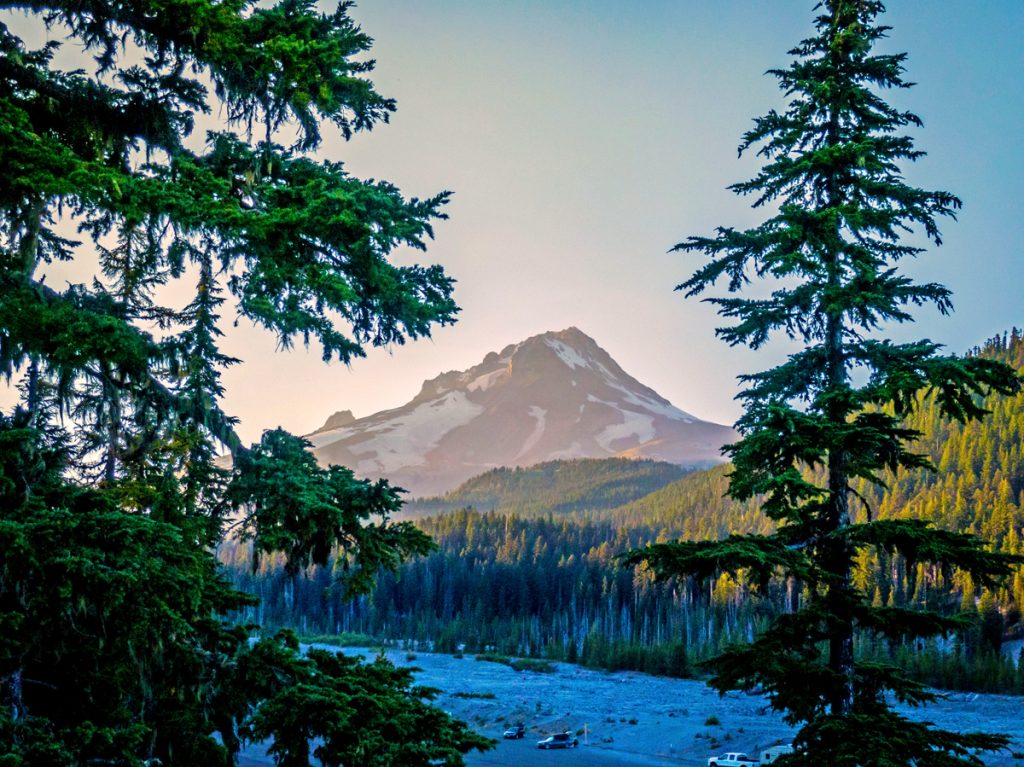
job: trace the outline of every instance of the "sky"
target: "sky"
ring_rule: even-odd
[[[434,331],[433,338],[376,351],[348,366],[322,364],[319,349],[279,351],[271,335],[228,317],[225,351],[245,361],[225,373],[227,411],[241,417],[240,434],[248,441],[276,425],[307,434],[337,410],[350,409],[358,417],[401,405],[416,395],[424,379],[478,363],[487,353],[535,334],[575,326],[594,338],[626,371],[686,411],[708,420],[731,424],[738,415],[736,375],[776,365],[792,347],[778,342],[757,353],[724,345],[713,334],[719,322],[711,306],[673,291],[700,263],[701,256],[668,253],[674,243],[721,226],[753,226],[764,216],[725,188],[757,172],[757,157],[736,158],[739,138],[755,116],[785,104],[767,69],[788,64],[787,50],[810,33],[814,0],[618,0],[361,0],[351,14],[375,40],[373,83],[399,105],[390,122],[345,142],[327,130],[321,157],[343,161],[354,176],[392,180],[409,196],[455,193],[427,253],[399,252],[399,262],[441,263],[456,280],[459,323]],[[1021,304],[1024,177],[1024,48],[1018,44],[1024,9],[1021,0],[893,0],[884,21],[895,27],[883,50],[910,52],[907,76],[917,87],[889,95],[892,101],[919,114],[926,124],[913,135],[929,156],[904,170],[911,184],[955,192],[966,203],[959,221],[944,224],[944,246],[907,265],[912,276],[951,287],[957,312],[948,319],[924,309],[915,325],[885,330],[894,339],[929,337],[960,353],[1024,320]]]

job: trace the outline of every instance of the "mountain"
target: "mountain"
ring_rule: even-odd
[[[707,466],[721,461],[720,447],[736,438],[733,429],[701,420],[679,409],[626,373],[594,340],[575,328],[538,335],[485,356],[481,363],[465,371],[449,371],[424,383],[419,394],[405,406],[353,420],[348,412],[335,413],[318,431],[308,436],[321,463],[348,465],[361,477],[385,477],[416,495],[435,495],[448,491],[467,479],[497,467],[527,466],[560,459],[621,457],[662,461],[684,466]]]

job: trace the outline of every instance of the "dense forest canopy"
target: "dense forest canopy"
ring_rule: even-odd
[[[3,765],[233,765],[243,738],[273,738],[272,752],[280,764],[460,764],[464,752],[487,743],[429,703],[431,694],[382,659],[368,665],[322,653],[302,654],[289,633],[249,641],[254,628],[227,617],[254,601],[228,585],[212,552],[230,527],[266,556],[280,551],[289,570],[325,563],[332,550],[340,554],[339,573],[353,594],[368,589],[376,572],[432,547],[421,531],[388,518],[402,503],[389,483],[357,480],[345,467],[320,468],[297,437],[275,430],[247,449],[234,432],[235,419],[220,407],[223,368],[236,363],[219,349],[224,309],[273,332],[281,346],[315,342],[326,360],[350,362],[371,346],[399,345],[454,320],[453,281],[439,266],[395,265],[396,248],[423,249],[448,195],[408,200],[392,183],[354,178],[339,161],[316,159],[323,130],[349,138],[386,120],[396,105],[372,87],[369,37],[351,21],[348,2],[325,14],[310,0],[255,4],[247,0],[135,0],[79,3],[54,1],[21,4],[17,28],[37,27],[36,43],[0,22],[0,375],[20,384],[20,403],[0,416],[0,755]],[[45,278],[62,261],[95,278],[62,289]],[[213,461],[225,446],[235,459],[229,471]],[[77,69],[61,68],[63,51],[70,48]]]

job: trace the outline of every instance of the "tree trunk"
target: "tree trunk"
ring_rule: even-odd
[[[225,763],[225,767],[234,767],[238,764],[238,759],[241,748],[241,743],[237,735],[234,723],[231,717],[226,715],[217,716],[216,726],[226,750]]]
[[[843,682],[832,694],[831,713],[836,716],[847,716],[853,711],[854,686],[853,625],[848,609],[852,580],[852,553],[848,544],[840,540],[832,540],[826,545],[824,566],[831,578],[824,598],[830,621],[828,626],[829,640],[829,667]],[[826,419],[834,429],[845,425],[848,415],[847,404],[833,396],[850,385],[845,356],[843,311],[832,306],[825,306],[826,324],[824,347],[827,361],[825,391],[833,395],[825,412]],[[825,532],[834,533],[850,525],[848,487],[848,458],[844,447],[833,443],[828,450],[828,482],[829,498]],[[844,278],[841,260],[843,244],[842,225],[838,215],[842,203],[841,182],[833,168],[825,178],[825,202],[828,209],[836,212],[833,248],[826,256],[827,300],[834,300],[834,292],[843,287]],[[828,129],[828,144],[835,147],[841,143],[840,112],[838,106],[831,108]],[[843,69],[843,53],[837,52],[836,69]]]
[[[21,231],[16,239],[16,248],[21,261],[21,267],[23,275],[26,281],[30,280],[38,262],[39,236],[42,225],[42,218],[47,206],[43,199],[35,199],[28,203],[21,226]],[[14,234],[11,239],[15,239]]]
[[[23,695],[23,670],[19,668],[5,675],[0,686],[0,699],[8,710],[12,721],[17,722],[25,716],[25,709]]]

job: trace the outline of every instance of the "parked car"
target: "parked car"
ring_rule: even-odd
[[[780,755],[793,753],[793,748],[792,744],[784,744],[770,747],[760,753],[760,762],[762,766],[770,764],[776,760]]]
[[[729,752],[718,756],[713,756],[708,759],[708,767],[759,767],[759,761],[742,752]]]
[[[504,731],[503,736],[506,739],[520,739],[524,737],[526,730],[525,726],[521,723],[517,723],[508,729]]]
[[[537,742],[537,747],[541,749],[566,748],[574,748],[578,746],[578,739],[573,736],[570,732],[564,732],[555,734]]]

